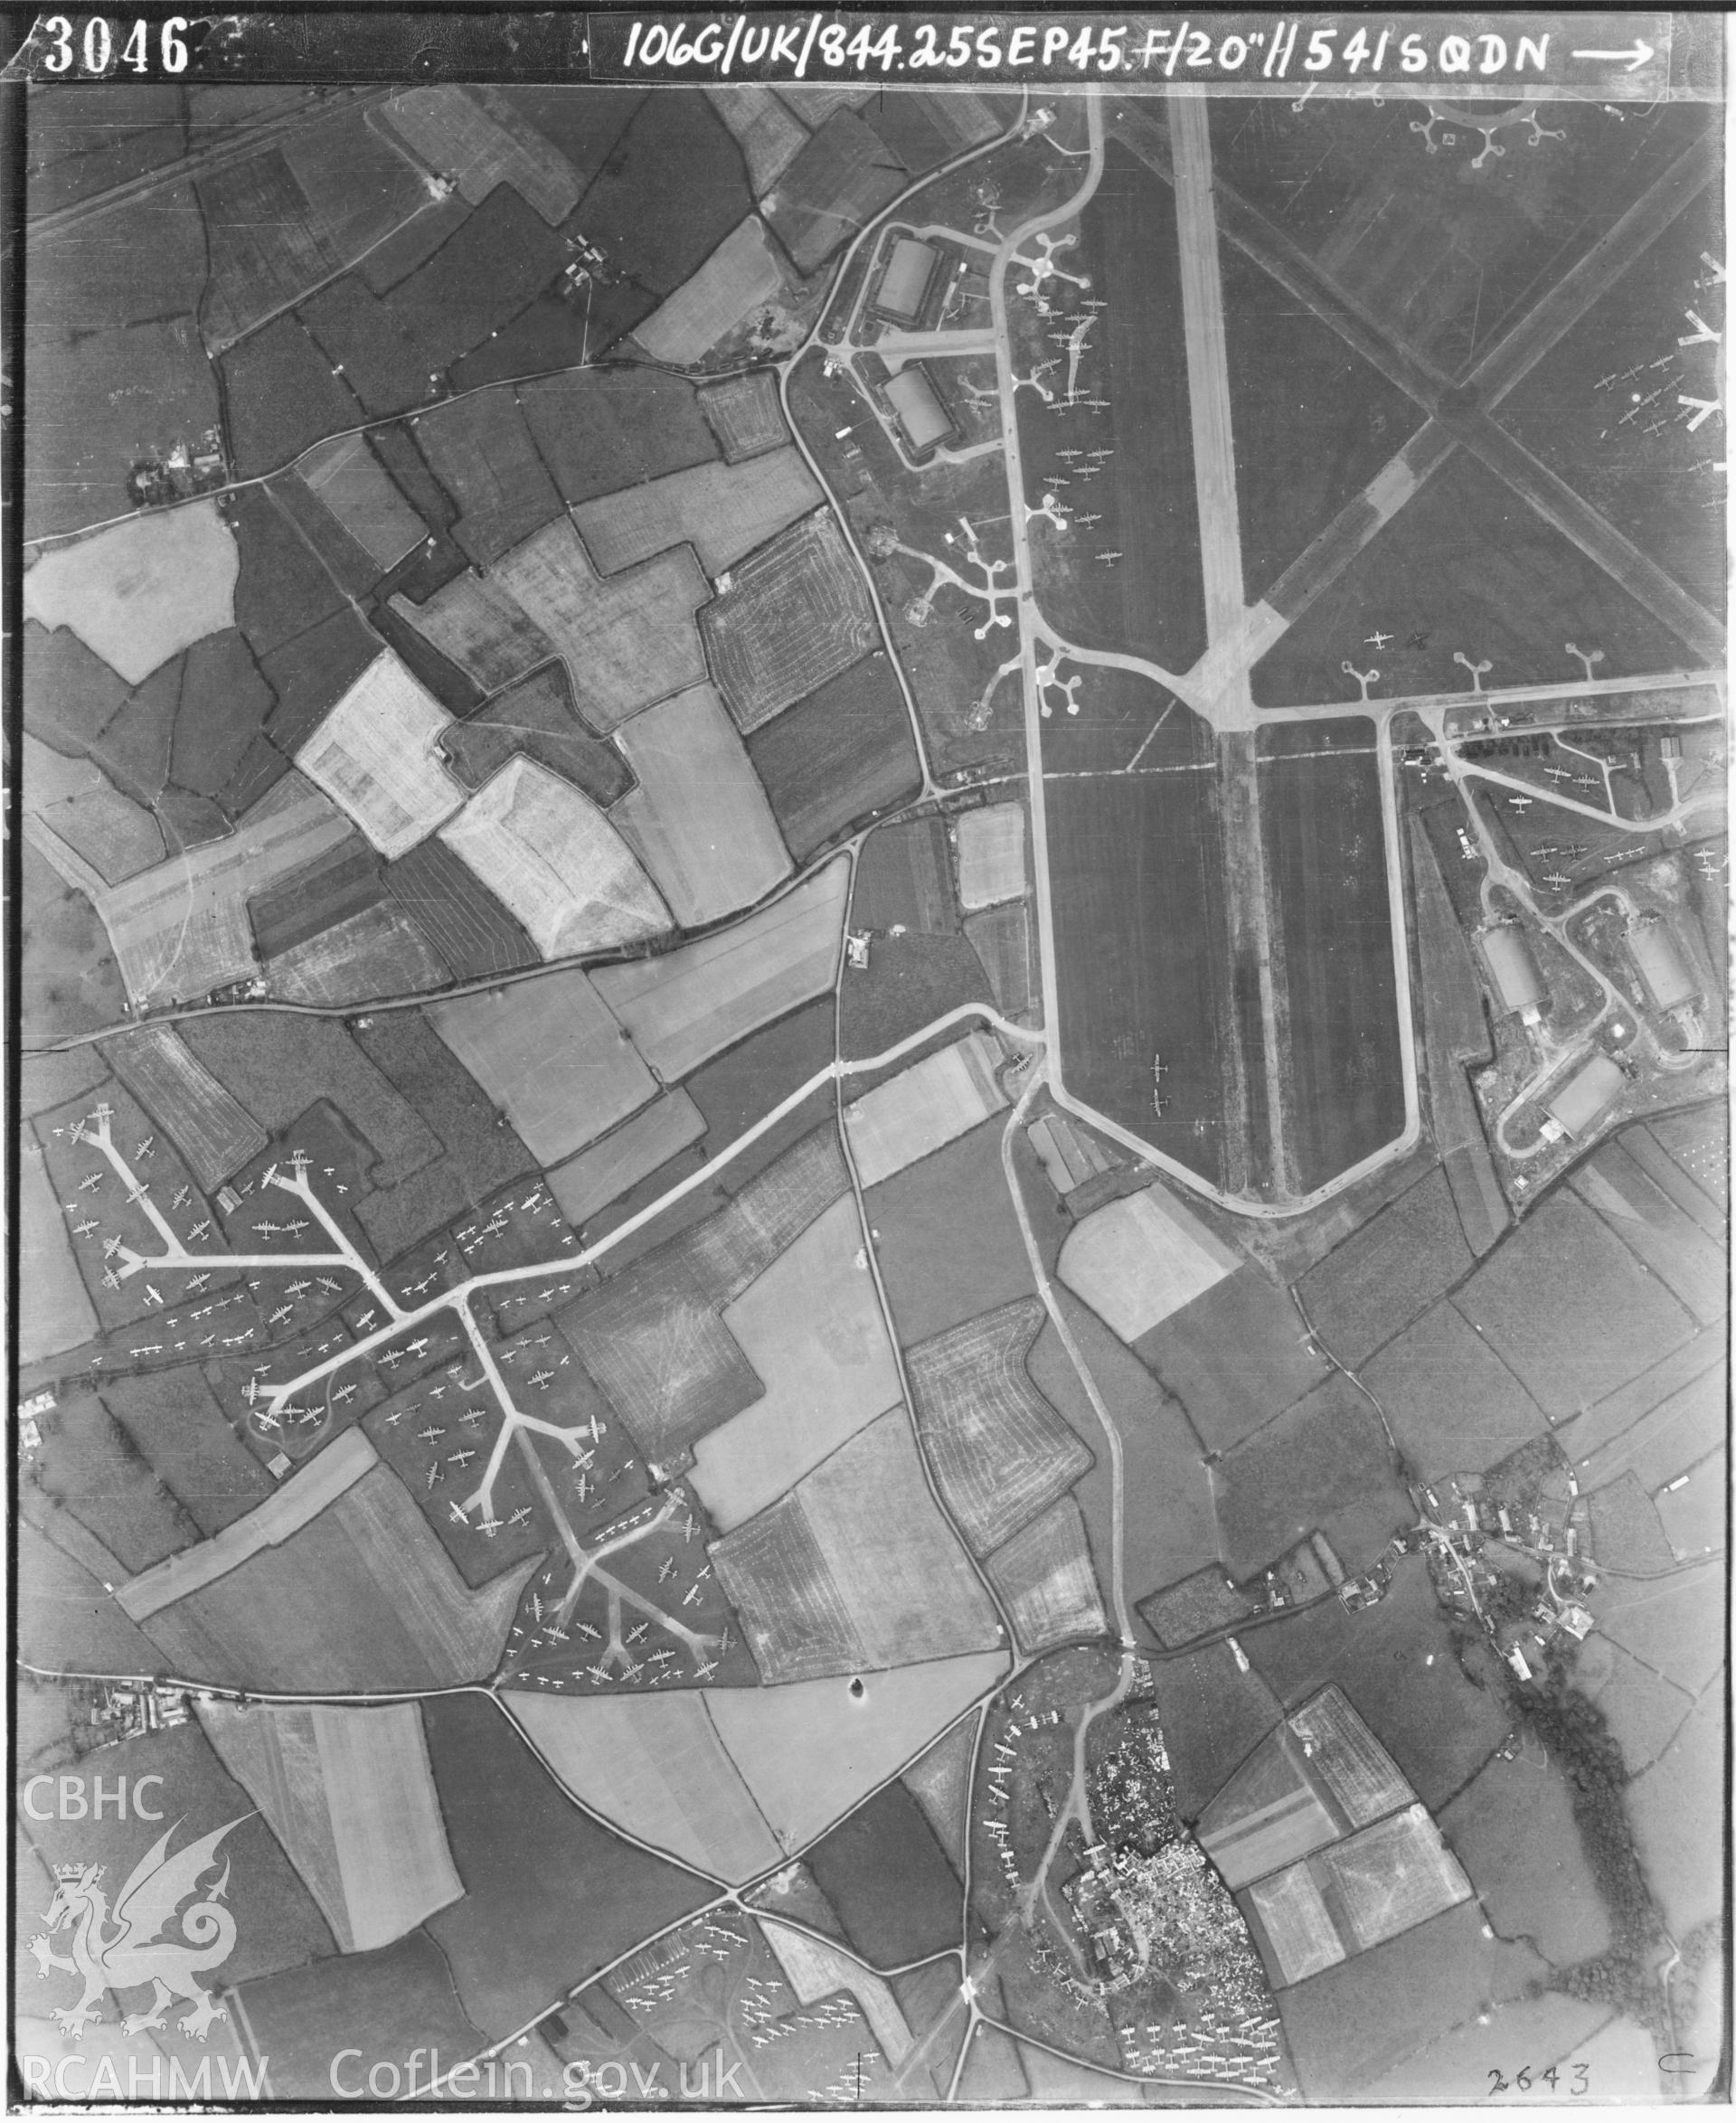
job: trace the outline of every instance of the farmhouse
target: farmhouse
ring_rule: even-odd
[[[1560,1129],[1574,1138],[1582,1138],[1618,1096],[1626,1080],[1619,1066],[1610,1055],[1599,1051],[1544,1100],[1547,1113]]]
[[[1522,925],[1510,921],[1495,924],[1481,932],[1477,939],[1504,1014],[1517,1014],[1527,1026],[1539,1024],[1548,996]]]
[[[912,456],[920,458],[958,433],[956,423],[943,403],[924,364],[912,362],[884,384],[884,393]]]
[[[914,326],[919,319],[933,281],[940,256],[935,248],[910,236],[895,241],[873,299],[873,308],[881,316],[901,326]]]

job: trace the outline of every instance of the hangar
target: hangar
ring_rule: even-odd
[[[885,397],[898,421],[907,445],[914,458],[923,458],[942,442],[958,434],[957,424],[942,401],[924,364],[913,362],[902,369],[883,385]]]

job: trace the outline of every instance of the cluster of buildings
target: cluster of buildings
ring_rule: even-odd
[[[151,508],[183,501],[224,486],[229,475],[222,444],[221,429],[213,426],[193,441],[180,441],[162,456],[141,458],[133,464],[126,483],[129,496],[136,507]]]
[[[193,1715],[187,1692],[142,1681],[97,1684],[91,1707],[91,1724],[96,1734],[91,1751],[186,1724]]]
[[[1564,1497],[1540,1492],[1529,1502],[1510,1506],[1472,1493],[1456,1478],[1414,1492],[1426,1515],[1411,1537],[1425,1545],[1436,1594],[1442,1605],[1479,1628],[1520,1681],[1532,1681],[1549,1648],[1564,1637],[1581,1643],[1595,1623],[1583,1600],[1598,1582],[1595,1567],[1584,1546],[1590,1517],[1570,1471]]]

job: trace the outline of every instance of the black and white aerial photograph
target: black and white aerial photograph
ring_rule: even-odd
[[[293,6],[183,14],[9,10],[0,57],[0,700],[4,700],[11,1788],[9,2112],[420,2113],[1721,2109],[1731,2102],[1726,18],[1713,12],[1093,13]]]

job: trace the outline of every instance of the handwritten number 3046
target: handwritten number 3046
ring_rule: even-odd
[[[141,75],[150,71],[149,26],[142,20],[135,20],[117,53],[117,27],[101,17],[89,18],[76,42],[72,22],[59,14],[44,21],[41,29],[52,46],[42,62],[43,71],[55,76],[71,72],[77,59],[81,73],[100,78],[118,63]],[[185,71],[189,56],[184,33],[189,27],[187,18],[171,16],[161,24],[157,58],[163,72],[173,75]]]
[[[1491,2083],[1485,2098],[1493,2098],[1511,2090],[1525,2093],[1533,2090],[1534,2084],[1547,2085],[1552,2092],[1559,2090],[1559,2068],[1552,2065],[1536,2073],[1534,2082],[1531,2067],[1525,2064],[1519,2069],[1511,2081],[1496,2068],[1486,2068]],[[1589,2065],[1582,2061],[1571,2065],[1571,2078],[1568,2090],[1571,2096],[1583,2096],[1589,2091]]]

